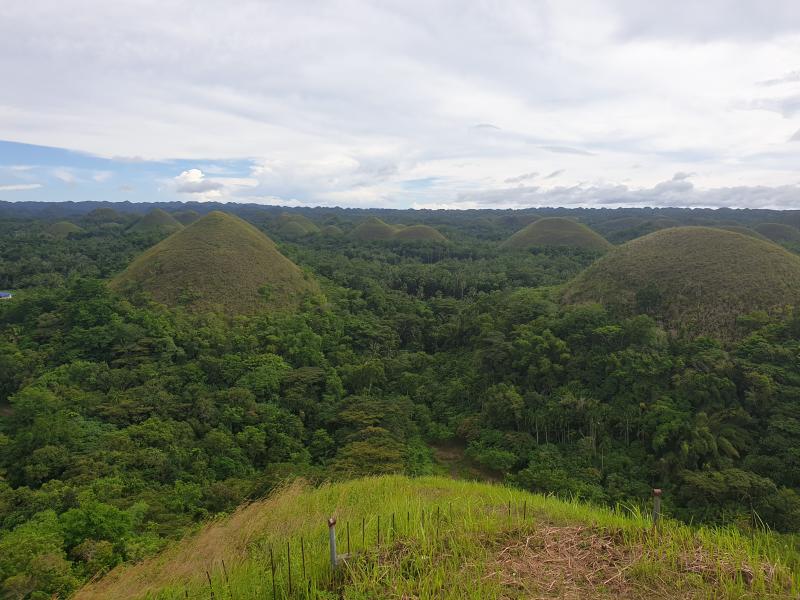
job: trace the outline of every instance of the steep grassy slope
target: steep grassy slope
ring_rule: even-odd
[[[53,223],[44,230],[50,235],[57,238],[65,238],[74,233],[79,233],[83,231],[82,228],[68,221],[59,221],[61,222]]]
[[[154,558],[132,566],[122,566],[77,593],[75,600],[191,599],[230,598],[245,600],[260,598],[405,598],[434,599],[557,598],[616,599],[789,598],[798,591],[797,557],[787,544],[768,534],[743,535],[727,530],[693,529],[665,519],[658,533],[652,530],[648,517],[635,509],[622,513],[486,484],[431,477],[412,479],[396,476],[356,480],[312,489],[297,482],[269,499],[246,506],[227,519],[215,522]],[[339,552],[352,554],[334,578],[329,564],[327,517],[336,516]],[[292,564],[292,595],[289,591],[288,563]],[[271,562],[275,567],[275,597],[272,590]]]
[[[173,216],[161,209],[157,208],[148,212],[127,229],[134,233],[172,233],[183,228],[182,224],[176,220]]]
[[[372,217],[362,222],[351,231],[351,236],[355,239],[363,241],[372,241],[387,240],[392,238],[396,232],[396,229],[390,225],[375,217]]]
[[[436,229],[427,225],[420,224],[398,229],[394,235],[394,239],[406,241],[423,241],[443,243],[447,242],[447,238]]]
[[[537,220],[516,233],[503,243],[504,248],[515,250],[523,250],[536,247],[559,246],[573,247],[599,251],[605,251],[612,247],[610,243],[601,236],[586,226],[570,219],[558,217],[550,217]]]
[[[754,226],[753,229],[759,233],[772,240],[779,243],[796,243],[800,242],[800,230],[792,226],[779,223],[765,223]]]
[[[158,301],[172,306],[182,304],[196,310],[219,310],[231,314],[252,314],[263,310],[295,307],[306,293],[319,291],[316,283],[311,280],[293,263],[281,254],[271,240],[250,224],[235,216],[215,211],[162,241],[134,260],[129,267],[112,281],[112,287],[122,291],[141,289],[150,293]]]
[[[709,334],[730,337],[735,334],[735,323],[738,316],[756,310],[770,311],[793,305],[800,300],[800,258],[771,243],[719,229],[702,227],[682,227],[662,230],[634,240],[614,250],[595,263],[568,285],[564,299],[569,302],[595,301],[625,312],[648,312],[662,318],[669,327],[700,334]]]

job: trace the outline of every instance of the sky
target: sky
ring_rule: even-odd
[[[800,3],[796,0],[584,0],[402,1],[243,0],[1,0],[0,5],[0,200],[224,201],[287,205],[416,208],[519,208],[533,206],[671,206],[800,208]]]

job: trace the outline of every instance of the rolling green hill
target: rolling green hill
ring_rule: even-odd
[[[597,251],[605,251],[613,246],[601,236],[586,226],[570,219],[559,217],[548,217],[535,221],[513,235],[501,245],[505,248],[515,250],[525,250],[530,248],[551,246],[574,247]]]
[[[113,223],[123,223],[126,219],[122,215],[112,208],[102,207],[93,210],[86,214],[84,218],[86,222],[94,224]]]
[[[59,221],[61,222],[54,223],[48,226],[45,230],[51,236],[58,238],[65,238],[74,233],[79,233],[84,231],[82,228],[68,221]]]
[[[294,213],[282,213],[277,220],[280,232],[290,237],[297,237],[314,233],[318,233],[320,229],[315,223],[303,215]]]
[[[737,233],[765,241],[772,241],[767,237],[753,229],[748,228],[743,226],[730,225],[728,226],[720,226],[719,229],[721,229],[732,232]]]
[[[800,230],[792,226],[779,223],[763,223],[753,227],[754,230],[773,241],[780,243],[796,243],[800,242]]]
[[[200,218],[200,214],[196,211],[192,210],[185,210],[172,213],[172,217],[184,226],[192,223]]]
[[[317,284],[309,278],[293,263],[281,254],[273,242],[256,228],[239,218],[219,211],[214,211],[155,245],[136,259],[112,281],[112,287],[121,291],[142,290],[151,293],[155,300],[171,306],[184,305],[194,310],[218,310],[230,314],[253,314],[269,309],[282,309],[296,306],[305,294],[318,292]]]
[[[443,243],[447,242],[447,238],[434,228],[427,225],[414,225],[398,229],[394,235],[394,239],[406,241],[425,241]]]
[[[693,528],[665,519],[655,532],[647,515],[636,508],[620,512],[523,492],[502,486],[429,477],[414,479],[398,476],[382,476],[311,488],[298,481],[269,498],[243,507],[226,519],[215,521],[151,559],[119,568],[78,591],[74,600],[182,600],[288,598],[339,598],[496,599],[525,598],[614,599],[789,598],[798,592],[798,575],[790,569],[797,553],[770,534],[756,533],[749,538],[733,530]],[[351,552],[334,577],[330,568],[327,519],[336,516],[339,553]]]
[[[335,237],[343,235],[342,229],[335,225],[325,225],[320,231],[322,235]]]
[[[352,238],[362,241],[377,241],[390,239],[395,235],[396,231],[394,227],[375,217],[372,217],[358,224],[351,233]]]
[[[172,233],[183,228],[182,224],[176,220],[173,216],[161,209],[156,208],[148,212],[129,227],[128,231],[134,233]]]
[[[614,250],[592,265],[567,286],[564,298],[568,302],[598,302],[625,313],[646,312],[658,317],[670,328],[729,338],[734,335],[736,317],[756,310],[773,311],[800,302],[800,258],[772,243],[719,229],[703,227],[681,227],[662,230],[634,240]]]

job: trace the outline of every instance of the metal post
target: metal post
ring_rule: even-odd
[[[653,524],[654,528],[658,527],[660,521],[661,505],[662,490],[658,488],[654,488],[652,492],[653,496],[654,503],[653,512]]]
[[[527,500],[525,500],[523,504],[523,521],[527,520],[526,519]]]
[[[378,515],[377,518],[377,545],[380,546],[381,540],[381,536],[380,538],[381,533],[380,520],[380,515]]]
[[[272,594],[273,600],[277,599],[276,591],[275,570],[275,566],[273,550],[271,543],[269,548],[270,552],[270,558],[271,574],[272,590]]]
[[[338,567],[338,562],[336,544],[336,539],[335,530],[336,520],[334,516],[328,519],[329,534],[330,556],[331,565],[334,570]]]
[[[292,581],[291,560],[290,543],[291,542],[287,541],[287,559],[288,581],[288,592],[290,596],[292,593]]]

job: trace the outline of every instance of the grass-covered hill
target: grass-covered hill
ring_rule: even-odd
[[[68,221],[59,221],[61,222],[54,223],[45,228],[45,232],[50,235],[57,238],[65,238],[74,233],[79,233],[83,231],[82,228]]]
[[[88,223],[94,224],[115,223],[122,223],[126,221],[126,218],[114,209],[107,207],[101,207],[92,210],[84,216],[84,220]]]
[[[800,243],[800,230],[790,225],[778,223],[763,223],[753,227],[753,229],[764,236],[778,243]]]
[[[162,209],[157,208],[148,212],[131,225],[127,230],[133,233],[164,233],[162,234],[172,233],[183,228],[183,225],[171,215]]]
[[[419,241],[445,243],[448,239],[436,229],[427,225],[413,225],[395,230],[394,239],[405,241]]]
[[[773,241],[767,237],[751,228],[746,227],[742,226],[730,225],[725,225],[718,227],[721,229],[744,235],[765,241]]]
[[[800,258],[776,245],[737,233],[707,227],[681,227],[662,230],[631,241],[609,253],[591,266],[566,287],[565,300],[569,302],[597,302],[626,313],[645,312],[660,318],[671,328],[728,338],[734,335],[737,317],[756,310],[771,311],[795,305],[800,299]]]
[[[356,240],[365,241],[373,241],[388,240],[393,238],[396,232],[396,228],[388,224],[376,217],[370,217],[370,218],[358,224],[352,231],[350,235]]]
[[[75,600],[194,599],[331,598],[503,599],[518,598],[620,599],[794,598],[798,587],[794,553],[769,534],[743,535],[733,530],[692,528],[664,519],[658,531],[652,529],[649,515],[637,509],[617,512],[493,485],[429,477],[414,479],[398,476],[381,476],[312,488],[296,482],[269,498],[243,507],[229,517],[210,524],[154,558],[129,566],[122,566],[76,593]],[[350,554],[334,577],[330,564],[327,519],[333,515],[337,520],[338,552]]]
[[[172,217],[176,220],[183,225],[188,225],[192,223],[200,218],[200,214],[196,211],[192,210],[186,210],[182,211],[179,211],[172,213]]]
[[[337,237],[343,235],[343,232],[341,228],[335,225],[327,225],[322,227],[320,231],[322,235],[327,236],[333,237]]]
[[[218,211],[214,211],[155,245],[137,258],[111,282],[113,287],[121,291],[143,290],[150,293],[155,300],[171,306],[184,305],[197,310],[220,310],[229,314],[253,314],[266,309],[280,309],[296,306],[306,293],[318,292],[317,284],[281,253],[270,239],[260,231],[240,218]]]
[[[605,251],[612,247],[608,241],[585,225],[567,218],[557,217],[547,217],[535,221],[513,235],[503,243],[503,247],[512,250],[525,250],[530,248],[554,246],[561,247],[573,247],[597,251]]]
[[[282,213],[277,220],[280,232],[289,237],[298,237],[320,232],[320,228],[312,221],[302,214],[294,213]]]

